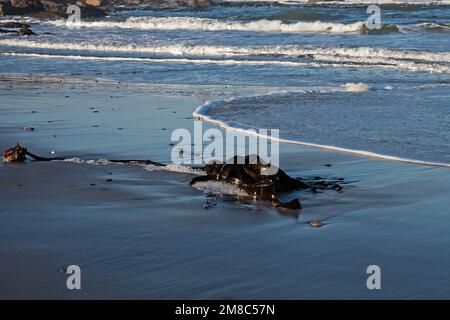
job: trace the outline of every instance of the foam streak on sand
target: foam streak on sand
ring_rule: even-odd
[[[200,175],[204,174],[203,170],[186,166],[170,164],[164,166],[160,166],[144,164],[144,165],[137,163],[127,163],[127,165],[134,165],[143,167],[147,170],[152,171],[161,170],[171,172],[182,173],[194,175]],[[71,163],[79,164],[100,165],[109,165],[113,164],[118,165],[123,165],[126,163],[116,162],[112,162],[108,160],[104,159],[88,159],[90,160],[81,159],[77,157],[69,158],[62,160],[54,160],[57,161],[61,161]]]
[[[248,197],[249,195],[244,191],[240,189],[236,186],[231,184],[219,181],[207,181],[203,182],[198,182],[192,185],[195,188],[205,193],[212,193],[220,195],[231,195],[244,197]]]
[[[207,101],[196,109],[193,113],[194,118],[203,120],[216,125],[224,129],[233,131],[247,135],[252,135],[271,140],[275,139],[270,135],[265,135],[260,133],[259,130],[247,130],[234,121],[230,123],[210,116],[208,112],[212,109],[220,109],[223,105],[223,104],[231,101],[235,102],[252,100],[268,96],[288,96],[294,94],[313,92],[312,91],[298,90],[300,91],[288,92],[287,91],[277,92],[247,96],[236,97],[231,99],[218,101]],[[423,161],[399,157],[377,153],[365,150],[360,150],[340,147],[331,145],[320,144],[281,138],[276,139],[276,141],[284,143],[294,144],[323,149],[372,158],[423,165],[445,167],[450,168],[450,164],[438,162]],[[325,93],[340,91],[363,92],[367,91],[368,87],[363,83],[355,84],[348,83],[338,88],[331,88],[318,91]]]

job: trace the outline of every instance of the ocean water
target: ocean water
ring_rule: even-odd
[[[244,5],[237,0],[225,5],[219,5],[203,11],[186,9],[168,10],[151,10],[147,8],[124,8],[103,19],[93,20],[82,19],[81,29],[68,27],[65,20],[44,20],[16,17],[12,19],[29,23],[38,36],[20,37],[0,33],[0,72],[9,77],[29,75],[59,76],[63,79],[75,78],[102,81],[114,80],[133,83],[182,85],[187,94],[194,89],[208,84],[208,96],[216,97],[196,110],[195,116],[226,126],[248,129],[280,129],[280,138],[285,141],[392,159],[450,166],[450,6],[443,1],[386,1],[381,7],[381,30],[368,30],[366,26],[368,1],[318,3],[312,6],[300,1],[285,1],[281,4],[261,5],[264,1],[250,1]],[[224,87],[235,92],[231,99],[224,99],[221,93]],[[244,86],[257,88],[258,94],[241,92]],[[8,16],[1,21],[13,20]]]

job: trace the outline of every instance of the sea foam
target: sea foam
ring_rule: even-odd
[[[367,84],[360,83],[356,84],[352,83],[348,83],[338,87],[331,87],[327,89],[315,90],[300,90],[293,92],[289,91],[273,92],[248,96],[235,97],[227,100],[208,101],[198,107],[193,113],[194,118],[206,121],[216,125],[224,129],[231,130],[247,135],[255,135],[259,137],[284,143],[295,144],[304,146],[336,151],[361,156],[414,164],[445,167],[450,168],[450,163],[435,161],[426,161],[375,152],[368,150],[355,149],[324,144],[315,143],[293,139],[285,138],[279,138],[275,139],[271,136],[258,133],[254,130],[250,130],[248,126],[236,121],[229,121],[220,117],[215,115],[222,113],[227,104],[231,103],[241,105],[251,102],[259,106],[258,100],[267,98],[276,99],[294,97],[300,94],[327,94],[335,92],[349,92],[348,88],[352,88],[351,92],[366,92],[368,88]]]
[[[313,22],[309,22],[285,23],[279,20],[270,20],[264,19],[248,22],[227,20],[223,21],[215,19],[192,17],[130,17],[123,21],[85,21],[81,22],[81,27],[86,28],[118,29],[159,30],[222,31],[239,31],[260,32],[283,33],[298,33],[309,32],[332,33],[362,33],[366,22],[357,22],[345,24],[343,23],[334,23],[317,21]],[[59,26],[64,26],[67,22],[64,20],[48,21],[47,23]]]

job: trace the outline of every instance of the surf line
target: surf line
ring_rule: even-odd
[[[318,144],[314,143],[292,140],[278,137],[274,138],[273,136],[264,134],[264,132],[235,127],[224,122],[207,115],[207,110],[213,106],[216,101],[207,101],[196,109],[193,113],[194,119],[201,120],[215,125],[225,130],[228,130],[245,135],[253,135],[259,138],[275,141],[279,143],[284,143],[303,146],[344,153],[352,155],[361,156],[365,157],[404,163],[436,167],[441,167],[450,168],[450,164],[438,162],[430,162],[392,156],[377,153],[363,150],[352,149],[335,146]],[[285,90],[280,92],[267,93],[266,95],[284,94],[288,93]],[[243,97],[244,98],[250,98],[255,97],[255,95]],[[235,97],[229,100],[237,99]]]

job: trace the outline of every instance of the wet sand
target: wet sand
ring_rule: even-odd
[[[201,299],[311,299],[450,298],[450,265],[448,228],[450,224],[449,169],[377,160],[328,151],[288,145],[281,145],[281,167],[294,177],[346,178],[343,194],[331,191],[315,194],[300,192],[285,195],[286,200],[299,196],[304,207],[298,217],[284,214],[265,204],[206,194],[188,185],[193,175],[125,165],[95,165],[60,162],[13,164],[0,164],[0,298],[66,299],[93,298],[171,299],[176,298]],[[4,150],[19,141],[33,152],[46,156],[63,156],[76,155],[86,159],[111,158],[145,158],[163,162],[170,161],[170,133],[176,128],[192,129],[192,111],[205,100],[203,95],[163,95],[151,90],[129,87],[96,87],[9,81],[0,83],[1,102],[0,148]],[[80,265],[82,272],[82,290],[67,290],[64,268],[72,264]],[[382,272],[382,290],[368,290],[366,268],[373,264],[380,265]],[[316,218],[324,222],[323,228],[312,228],[307,224]],[[24,126],[36,128],[33,132],[23,131]]]

